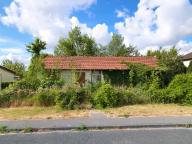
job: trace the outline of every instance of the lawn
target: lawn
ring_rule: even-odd
[[[55,107],[20,107],[18,108],[0,108],[0,120],[23,120],[30,119],[64,119],[82,117],[88,117],[89,115],[90,110],[63,110],[59,110]],[[127,106],[116,108],[111,108],[102,110],[100,110],[105,112],[108,116],[115,117],[128,117],[147,116],[191,116],[192,114],[192,106],[181,106],[173,104],[167,104],[169,105],[161,104],[148,104],[146,105],[137,105]],[[93,110],[91,110],[91,111],[95,111]]]

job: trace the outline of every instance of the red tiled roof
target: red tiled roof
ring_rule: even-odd
[[[87,70],[125,70],[127,69],[127,65],[123,63],[125,62],[134,63],[139,63],[147,65],[151,67],[156,67],[157,65],[157,59],[154,57],[90,57],[78,56],[68,57],[62,56],[64,57],[52,56],[47,56],[44,61],[45,67],[45,69],[63,69],[67,70],[68,69]]]

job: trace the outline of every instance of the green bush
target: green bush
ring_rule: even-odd
[[[21,80],[15,83],[14,86],[16,89],[28,89],[37,90],[40,86],[40,80],[35,79],[37,80],[28,79],[24,79],[22,80]]]
[[[150,103],[150,99],[149,96],[148,96],[146,91],[140,87],[141,88],[134,87],[136,88],[131,87],[127,89],[127,92],[129,95],[132,94],[132,102],[129,104],[145,104]]]
[[[55,105],[55,98],[57,97],[58,93],[58,91],[57,90],[45,89],[41,89],[43,90],[39,90],[35,96],[36,103],[41,106],[51,106]]]
[[[40,87],[45,88],[50,88],[56,86],[54,87],[58,87],[61,88],[64,84],[64,80],[58,80],[52,77],[48,78],[50,77],[46,78],[42,80],[41,79]]]
[[[9,107],[10,105],[10,101],[11,103],[10,99],[11,97],[10,96],[10,92],[6,91],[1,91],[0,94],[0,107]]]
[[[165,103],[163,104],[173,103],[174,101],[174,99],[173,98],[169,96],[168,90],[166,88],[164,89],[151,89],[148,91],[148,95],[150,96],[152,104],[153,103]]]
[[[93,101],[95,106],[97,107],[95,108],[100,108],[113,107],[117,106],[119,102],[119,97],[118,99],[117,91],[109,84],[102,84],[101,86],[96,92],[93,97]]]
[[[117,92],[118,90],[117,94],[119,98],[119,103],[117,104],[121,106],[125,105],[129,105],[134,104],[134,99],[135,95],[131,92],[123,88],[117,89]]]
[[[192,74],[179,74],[181,75],[176,75],[174,79],[172,80],[167,89],[169,94],[169,95],[175,104],[176,103],[186,103],[188,100],[190,96],[190,94],[192,90]]]
[[[86,90],[83,88],[78,88],[72,87],[74,88],[68,88],[64,90],[60,91],[56,98],[56,104],[59,108],[66,109],[77,109],[81,107],[81,103],[82,105],[85,101],[87,97]]]
[[[185,104],[187,104],[192,105],[192,90],[189,90],[186,96],[185,100]]]

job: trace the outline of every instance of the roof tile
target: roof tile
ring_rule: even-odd
[[[69,69],[88,70],[125,70],[127,69],[127,65],[123,63],[125,62],[134,63],[141,63],[147,65],[151,67],[156,67],[157,65],[157,59],[154,57],[87,57],[81,56],[65,57],[51,56],[47,56],[44,61],[45,65],[45,69]]]

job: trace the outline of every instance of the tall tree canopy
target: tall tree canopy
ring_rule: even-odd
[[[23,63],[16,61],[14,62],[8,59],[6,59],[2,61],[2,66],[3,66],[13,71],[19,76],[23,77],[25,72],[25,65]]]
[[[35,42],[29,43],[30,44],[26,45],[27,49],[28,52],[32,53],[31,63],[30,63],[27,74],[27,78],[32,79],[41,79],[43,76],[45,72],[44,69],[43,63],[43,59],[45,55],[43,55],[42,56],[41,51],[46,49],[46,42],[45,42],[38,38],[37,38],[33,41]]]
[[[46,49],[46,42],[45,42],[38,38],[37,38],[34,40],[35,41],[26,45],[27,49],[28,52],[32,53],[33,56],[39,56],[41,51]]]
[[[111,56],[135,56],[139,55],[138,49],[137,51],[135,46],[130,45],[127,47],[124,43],[124,38],[119,34],[113,34],[111,42],[109,43],[107,47],[108,49],[108,54]]]
[[[83,35],[79,27],[75,27],[70,33],[69,31],[68,38],[61,38],[58,43],[58,44],[55,49],[54,53],[56,54],[54,55],[65,56],[91,56],[96,55],[97,49],[97,45],[94,39],[90,38],[89,36],[85,34]]]
[[[164,75],[165,81],[165,83],[169,83],[170,80],[177,74],[185,73],[186,71],[186,69],[182,61],[181,57],[178,53],[178,50],[174,47],[173,47],[169,50],[165,50],[161,48],[158,50],[153,51],[149,50],[147,53],[147,56],[156,56],[158,58],[159,62],[159,64],[160,66],[165,68],[166,70],[165,77]]]

